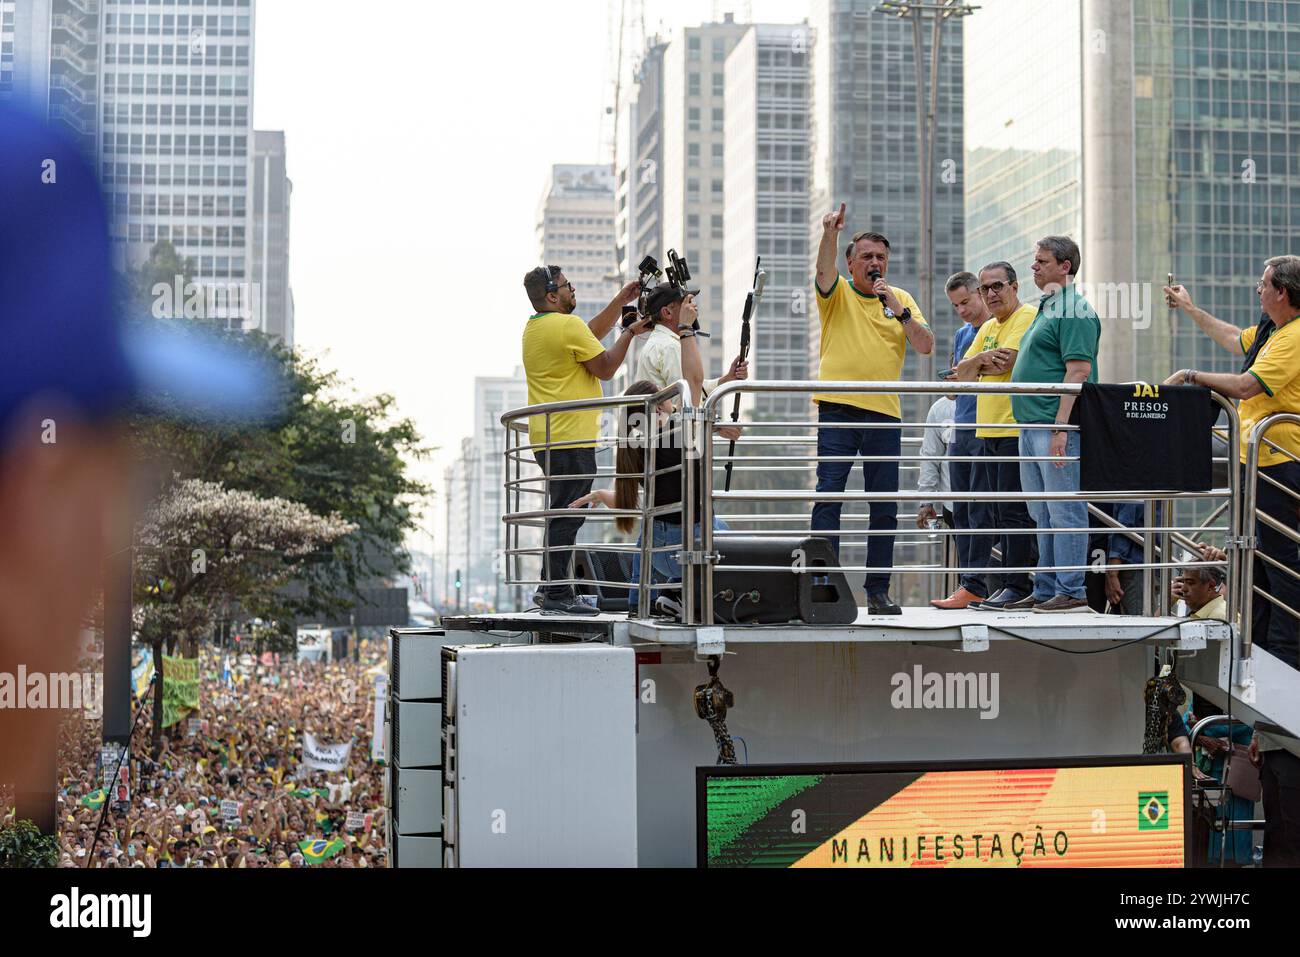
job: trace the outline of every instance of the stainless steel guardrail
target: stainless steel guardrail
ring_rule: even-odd
[[[812,506],[817,502],[866,503],[883,501],[925,503],[941,497],[963,502],[1079,501],[1102,525],[1130,538],[1144,549],[1143,561],[1122,567],[1143,572],[1143,612],[1151,616],[1167,601],[1173,568],[1218,566],[1226,569],[1229,597],[1241,594],[1238,583],[1249,564],[1242,555],[1254,542],[1241,535],[1242,471],[1234,466],[1240,424],[1233,403],[1211,392],[1226,417],[1229,454],[1226,485],[1202,493],[1140,488],[1118,492],[918,492],[900,477],[899,492],[815,492],[806,486],[819,461],[896,462],[907,477],[923,463],[1061,461],[1042,456],[922,457],[915,434],[935,426],[925,422],[819,423],[815,418],[743,419],[735,423],[745,430],[734,458],[715,448],[714,429],[733,424],[721,416],[739,393],[811,397],[815,393],[903,395],[1079,395],[1080,384],[934,382],[735,381],[719,386],[699,408],[691,408],[688,384],[682,379],[654,396],[617,396],[532,406],[507,412],[500,417],[508,436],[505,450],[508,546],[504,551],[508,584],[544,584],[545,576],[525,578],[523,560],[536,557],[544,569],[550,548],[522,544],[521,531],[573,515],[572,510],[548,508],[551,476],[528,464],[535,452],[551,449],[551,419],[566,411],[599,410],[605,414],[636,406],[648,417],[659,403],[670,400],[681,423],[684,449],[681,466],[665,470],[656,467],[653,441],[648,443],[643,473],[625,476],[603,468],[583,479],[634,478],[642,483],[640,509],[588,509],[584,521],[607,522],[630,516],[641,520],[640,543],[586,544],[603,552],[640,553],[636,617],[649,615],[652,589],[680,593],[686,623],[713,622],[713,574],[719,560],[715,541],[806,534]],[[863,565],[781,569],[795,574],[858,573],[903,573],[946,578],[961,574],[1034,573],[1049,566],[955,568],[952,546],[960,535],[1038,535],[1037,528],[894,529],[844,528],[834,532],[844,548],[861,546],[877,535],[893,536],[901,544],[941,548],[937,562],[875,568]],[[816,430],[828,428],[897,429],[904,435],[899,456],[816,456]],[[1175,561],[1174,546],[1192,551],[1198,536],[1222,537],[1226,559]],[[1128,528],[1099,510],[1094,502],[1144,502],[1142,527]],[[675,505],[653,506],[655,476],[681,470],[682,500]],[[672,512],[681,522],[682,544],[654,547],[651,531],[656,516]],[[651,571],[654,554],[675,553],[683,573],[681,582],[656,582]],[[545,441],[534,446],[527,441],[529,418],[545,418]],[[728,463],[744,488],[723,490],[719,473]],[[619,436],[607,423],[596,443],[599,448],[617,448]],[[1180,525],[1175,512],[1180,504],[1203,512]],[[1052,534],[1097,534],[1094,527],[1052,529]],[[727,565],[728,570],[758,572],[774,570],[764,565]],[[1096,571],[1095,564],[1050,567],[1054,571]],[[523,507],[525,495],[542,495],[542,508]],[[596,585],[627,588],[630,582],[586,579]],[[732,527],[714,532],[713,520],[722,513]],[[1053,428],[1049,423],[1013,426],[1020,431]],[[844,525],[860,525],[863,516],[844,514]],[[1243,615],[1243,602],[1229,598],[1236,618]],[[695,483],[700,482],[700,515],[695,515]],[[577,579],[567,578],[551,584],[577,584]],[[960,424],[964,430],[987,424]],[[687,467],[698,455],[699,467]]]
[[[683,505],[654,507],[655,478],[676,471],[682,472],[683,502],[688,501],[692,488],[693,470],[680,466],[659,470],[655,462],[660,420],[653,412],[664,401],[674,402],[678,412],[689,413],[690,388],[683,378],[654,395],[616,396],[540,404],[504,412],[500,419],[508,435],[504,451],[504,493],[512,507],[501,517],[507,528],[507,547],[503,550],[507,585],[578,585],[577,578],[549,580],[544,572],[552,549],[546,544],[550,525],[557,518],[575,518],[574,509],[549,507],[552,477],[549,454],[544,470],[536,463],[535,453],[578,447],[573,440],[552,443],[553,418],[559,414],[578,411],[612,414],[631,407],[640,407],[643,422],[652,424],[646,447],[643,473],[635,474],[599,469],[594,473],[566,474],[564,479],[640,479],[642,486],[641,509],[586,509],[582,515],[583,521],[615,522],[621,517],[639,518],[643,532],[640,545],[600,544],[600,551],[640,553],[638,617],[649,616],[653,554],[678,550],[673,545],[655,549],[648,531],[655,517],[670,512],[681,513]],[[618,448],[618,432],[602,422],[600,433],[593,443],[598,448]],[[536,579],[523,577],[522,560],[531,554],[539,557],[541,571]],[[521,533],[526,526],[543,529],[542,543],[532,547],[521,544]],[[530,421],[539,415],[543,420],[543,443],[531,444]],[[583,583],[625,589],[630,582],[584,578]],[[523,508],[523,495],[541,495],[543,508]],[[533,455],[533,467],[539,474],[525,475],[528,453]],[[666,591],[682,586],[667,584],[654,586]],[[564,546],[562,550],[571,552],[575,546]]]
[[[1123,567],[1144,571],[1144,614],[1154,614],[1153,571],[1159,571],[1164,582],[1172,569],[1208,565],[1226,567],[1230,595],[1234,593],[1239,566],[1236,556],[1239,522],[1239,473],[1229,467],[1227,487],[1192,493],[1138,488],[1121,492],[953,492],[950,497],[964,502],[1017,501],[1145,502],[1144,527],[1124,530],[1141,536],[1145,560]],[[736,392],[762,394],[856,394],[933,395],[992,394],[1015,395],[1078,395],[1083,391],[1079,384],[988,383],[978,382],[924,382],[738,381],[721,385],[695,414],[706,423],[716,423],[727,401]],[[723,492],[712,486],[703,501],[699,540],[684,551],[699,558],[684,579],[690,590],[694,574],[702,578],[700,615],[692,624],[713,621],[713,572],[717,557],[714,546],[717,535],[729,538],[742,537],[730,532],[715,533],[711,522],[720,504],[772,502],[805,506],[820,502],[928,502],[936,496],[927,492],[820,492],[797,489],[755,489]],[[855,573],[979,574],[1032,573],[1050,566],[985,568],[874,567],[842,564],[834,567],[783,568],[796,574]],[[1224,533],[1228,556],[1224,561],[1172,561],[1171,542],[1189,547],[1194,543],[1188,534]],[[1181,527],[1173,522],[1174,502],[1221,500],[1214,514],[1227,514],[1227,527],[1214,529],[1205,522]],[[924,422],[847,423],[838,425],[811,421],[781,423],[811,430],[833,427],[876,429],[932,428]],[[1227,416],[1230,450],[1240,431],[1235,406],[1216,394],[1210,394]],[[899,456],[845,456],[855,462],[920,460],[905,453]],[[978,528],[980,535],[1039,534],[1036,529]],[[912,533],[901,528],[855,531],[856,536],[884,535],[902,538]],[[711,443],[704,443],[703,475],[712,476],[716,459]],[[1019,456],[979,457],[977,461],[1041,461],[1049,459]],[[790,444],[815,444],[816,438],[787,436],[774,440]],[[1052,529],[1053,534],[1090,534],[1093,527]],[[1097,569],[1089,564],[1080,566],[1051,566],[1052,571],[1088,571]],[[730,571],[772,571],[768,566],[729,565]],[[968,529],[943,529],[939,534],[949,537],[972,534]],[[784,458],[815,467],[816,455]],[[1153,521],[1157,502],[1164,503],[1164,524]],[[1020,431],[1054,428],[1052,424],[1014,426]],[[944,455],[943,462],[977,460]],[[962,428],[977,428],[988,423],[976,423]],[[741,420],[741,426],[762,425]],[[837,533],[843,549],[846,537]]]
[[[1267,433],[1281,423],[1300,424],[1300,413],[1275,413],[1256,423],[1247,440],[1244,468],[1242,514],[1254,521],[1243,521],[1241,543],[1241,589],[1236,595],[1241,626],[1242,659],[1249,658],[1256,637],[1252,631],[1252,607],[1256,599],[1266,601],[1292,618],[1300,621],[1300,611],[1291,607],[1255,584],[1255,558],[1295,579],[1300,579],[1300,571],[1288,567],[1260,549],[1258,533],[1260,526],[1265,526],[1300,545],[1300,535],[1258,507],[1258,486],[1260,481],[1266,482],[1296,502],[1296,508],[1300,512],[1300,491],[1287,487],[1270,476],[1261,474],[1259,462],[1261,449],[1264,445],[1294,462],[1300,462],[1295,454],[1266,438]]]

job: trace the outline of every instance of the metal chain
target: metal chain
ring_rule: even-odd
[[[722,765],[734,765],[738,764],[733,742],[726,725],[725,719],[717,714],[712,703],[712,697],[707,691],[703,699],[704,703],[705,719],[711,728],[718,748],[718,759],[716,763]],[[709,682],[709,686],[720,683],[715,677]]]
[[[1160,754],[1168,751],[1168,729],[1172,715],[1182,704],[1186,697],[1175,672],[1171,671],[1168,675],[1149,678],[1143,691],[1146,708],[1143,754]]]
[[[717,765],[738,765],[733,741],[725,722],[725,715],[728,708],[734,704],[734,697],[722,684],[718,674],[720,662],[718,655],[710,656],[707,667],[710,679],[704,684],[696,688],[694,697],[697,714],[708,723],[713,732],[718,751]],[[719,696],[717,700],[721,702],[721,709],[714,706],[714,694]]]

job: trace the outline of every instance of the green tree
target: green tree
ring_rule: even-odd
[[[251,613],[262,614],[275,605],[277,591],[292,577],[302,560],[320,545],[331,543],[355,531],[357,527],[334,516],[317,516],[301,503],[224,488],[219,484],[194,478],[174,482],[161,499],[150,508],[136,530],[134,618],[140,637],[152,646],[159,689],[164,677],[163,646],[183,640],[191,657],[197,652],[196,641],[207,631],[219,607],[235,601]],[[161,749],[164,696],[154,690],[153,743],[155,754]]]
[[[272,363],[280,372],[283,413],[276,421],[257,425],[192,424],[165,414],[138,417],[132,427],[140,459],[152,467],[152,498],[162,497],[177,479],[200,479],[261,496],[299,502],[316,515],[336,516],[356,529],[296,565],[295,587],[279,592],[273,602],[262,604],[263,617],[277,622],[286,635],[294,617],[341,617],[357,600],[357,588],[368,580],[410,570],[403,540],[417,526],[419,503],[430,491],[408,473],[408,463],[428,454],[411,419],[400,416],[392,396],[356,397],[337,373],[258,332],[228,332],[218,323],[208,323],[214,335]],[[191,280],[192,263],[177,256],[170,244],[159,243],[122,286],[136,316],[151,311],[148,300],[157,284],[174,285],[179,274],[182,287]]]
[[[57,864],[59,847],[57,834],[45,835],[29,820],[14,821],[5,820],[0,823],[0,868],[53,868]]]

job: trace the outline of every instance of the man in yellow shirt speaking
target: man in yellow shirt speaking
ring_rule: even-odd
[[[608,305],[588,323],[573,314],[577,304],[575,288],[555,265],[537,267],[524,276],[524,287],[535,312],[524,327],[522,346],[530,405],[602,397],[600,382],[610,380],[622,365],[631,342],[650,322],[644,317],[625,329],[607,352],[600,342],[620,317],[623,305],[637,300],[641,286],[636,280],[625,285]],[[600,409],[531,416],[529,441],[542,472],[547,476],[547,510],[568,509],[569,504],[591,490],[596,473],[595,446],[599,435]],[[578,601],[572,585],[568,583],[573,545],[584,520],[580,511],[572,517],[547,518],[544,541],[547,550],[542,571],[543,585],[535,596],[543,610],[592,615],[596,610]]]
[[[839,234],[844,229],[845,205],[825,216],[816,267],[816,298],[821,329],[820,379],[826,381],[900,381],[907,345],[923,355],[931,354],[935,339],[914,299],[905,291],[886,284],[890,247],[888,238],[877,232],[856,233],[846,251],[846,264],[852,280],[843,280],[835,266]],[[865,492],[898,493],[898,460],[901,450],[901,428],[888,426],[902,421],[898,394],[864,393],[820,393],[812,396],[819,408],[817,492],[844,492],[856,456],[891,457],[895,460],[863,462]],[[865,581],[869,614],[902,614],[889,595],[890,573],[879,571],[868,573]],[[868,568],[892,569],[894,537],[890,535],[871,535],[867,549]],[[812,531],[839,531],[841,502],[818,502],[814,506],[811,522]],[[886,531],[897,529],[897,501],[870,502],[869,530]],[[828,536],[838,553],[839,536]]]

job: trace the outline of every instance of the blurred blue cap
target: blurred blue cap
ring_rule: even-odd
[[[107,418],[136,407],[157,407],[197,420],[250,421],[271,417],[277,412],[278,376],[271,362],[253,360],[245,351],[214,335],[181,323],[138,322],[126,327],[116,312],[107,213],[94,171],[75,143],[33,115],[0,103],[0,424],[6,423],[32,397],[51,395],[70,402],[91,419]]]

